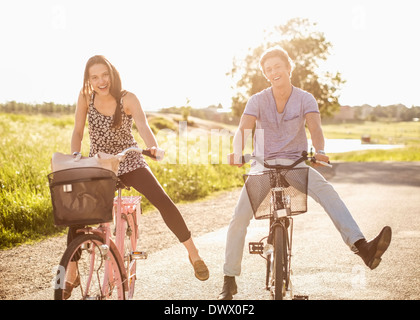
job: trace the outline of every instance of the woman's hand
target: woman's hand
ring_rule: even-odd
[[[158,161],[162,161],[164,157],[165,152],[164,150],[159,148],[155,146],[154,146],[150,148],[145,149],[148,150],[152,155],[154,160]]]

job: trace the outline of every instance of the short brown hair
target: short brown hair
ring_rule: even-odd
[[[279,46],[275,46],[268,49],[263,53],[261,57],[259,62],[261,70],[264,72],[264,63],[270,58],[276,57],[280,57],[286,64],[290,69],[292,71],[294,67],[294,64],[292,60],[289,56],[286,50]]]

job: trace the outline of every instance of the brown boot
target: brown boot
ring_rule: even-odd
[[[373,270],[378,266],[381,261],[381,257],[387,249],[391,241],[392,233],[390,226],[385,226],[382,230],[377,237],[369,241],[362,239],[356,242],[355,245],[359,251],[357,253],[363,260],[368,267]]]
[[[222,292],[219,294],[218,299],[219,300],[231,300],[233,299],[233,295],[237,294],[237,286],[235,281],[235,277],[225,276],[224,277],[224,282]]]

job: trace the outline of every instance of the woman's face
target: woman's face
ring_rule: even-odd
[[[92,87],[92,88],[97,94],[102,95],[107,95],[110,93],[111,81],[110,73],[107,66],[103,64],[93,64],[89,69],[89,81]]]

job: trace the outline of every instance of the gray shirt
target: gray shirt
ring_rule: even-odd
[[[308,151],[308,143],[305,130],[305,115],[312,112],[319,113],[318,105],[313,95],[301,89],[294,87],[282,113],[278,113],[275,100],[273,95],[272,88],[270,87],[252,96],[245,107],[244,114],[250,115],[256,117],[256,129],[254,137],[254,155],[262,157],[263,156],[265,160],[281,158],[295,160],[301,156],[302,151]]]

